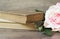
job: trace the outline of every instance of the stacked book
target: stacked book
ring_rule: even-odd
[[[18,11],[0,11],[0,28],[4,28],[17,29],[21,29],[32,30],[36,30],[36,25],[33,23],[36,21],[42,21],[44,18],[44,13],[42,12],[26,12],[22,11],[24,12]]]

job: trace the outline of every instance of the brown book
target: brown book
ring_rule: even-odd
[[[20,12],[16,11],[0,11],[0,18],[2,19],[9,20],[15,22],[26,24],[29,23],[36,21],[40,21],[44,19],[43,16],[44,18],[44,13],[42,12],[22,12],[18,11]]]
[[[36,25],[32,23],[30,24],[24,24],[12,23],[5,22],[4,24],[4,22],[0,22],[0,28],[4,28],[13,29],[18,29],[29,30],[37,30]]]

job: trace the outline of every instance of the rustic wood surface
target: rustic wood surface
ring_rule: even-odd
[[[0,29],[0,39],[49,39],[51,38],[47,36],[42,34],[43,33],[37,32],[39,31],[34,31],[22,30],[10,29]]]
[[[41,32],[35,31],[23,30],[10,29],[1,29],[0,27],[0,39],[60,39],[60,32],[56,33],[55,33],[51,36],[50,37],[43,34]]]

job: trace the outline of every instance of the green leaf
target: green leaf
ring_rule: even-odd
[[[51,28],[45,28],[44,34],[49,36],[53,35],[52,34]]]
[[[41,31],[43,27],[41,26],[42,27],[38,27],[38,30]]]
[[[39,27],[38,26],[38,30],[42,32],[44,31],[44,26],[43,25]]]

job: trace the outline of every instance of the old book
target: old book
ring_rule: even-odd
[[[36,21],[40,21],[44,19],[43,16],[44,18],[44,13],[42,12],[22,12],[18,11],[20,12],[16,11],[0,11],[0,18],[3,19],[4,19],[16,22],[25,24],[30,23]]]
[[[34,23],[30,24],[24,24],[12,23],[4,22],[0,22],[0,28],[4,28],[13,29],[18,29],[29,30],[37,30],[36,25],[32,24]]]

